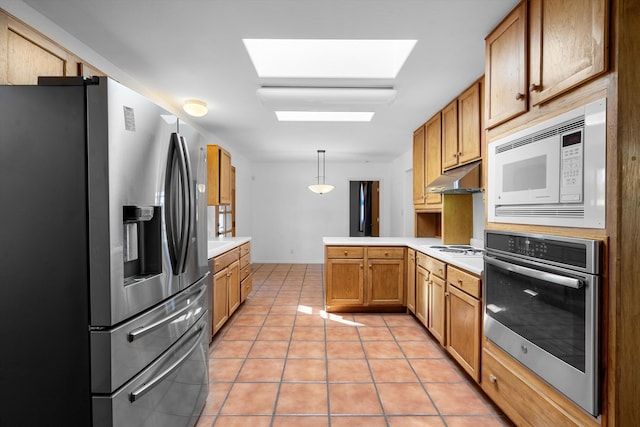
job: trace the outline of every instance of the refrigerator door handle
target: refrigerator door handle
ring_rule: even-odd
[[[192,183],[192,176],[188,149],[184,137],[178,135],[178,150],[180,162],[181,179],[182,187],[182,204],[183,208],[182,217],[182,224],[179,261],[179,272],[184,273],[186,266],[186,262],[190,239],[195,206],[195,201],[193,200]]]
[[[184,140],[180,135],[174,132],[171,136],[168,153],[165,180],[165,219],[170,258],[174,276],[184,272],[191,224],[191,212],[190,169],[188,163],[187,153],[185,156]],[[177,179],[180,188],[175,188]]]
[[[182,365],[185,361],[201,343],[206,328],[201,327],[196,330],[192,336],[197,336],[197,337],[193,345],[176,361],[158,375],[145,383],[139,388],[129,394],[129,401],[133,403],[151,390]]]

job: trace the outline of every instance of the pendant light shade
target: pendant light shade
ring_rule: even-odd
[[[309,190],[315,193],[319,194],[323,194],[332,191],[335,187],[332,185],[325,183],[326,176],[325,175],[325,150],[317,150],[317,155],[318,159],[317,162],[318,168],[317,183],[308,186]],[[320,157],[322,153],[322,176],[320,173]]]

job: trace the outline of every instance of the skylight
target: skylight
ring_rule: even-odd
[[[242,39],[259,77],[265,78],[369,78],[392,79],[396,77],[414,47],[416,40],[342,40],[320,39]]]
[[[276,115],[279,121],[315,121],[317,122],[332,121],[336,122],[340,121],[345,122],[370,122],[375,112],[349,112],[327,111],[275,111]]]

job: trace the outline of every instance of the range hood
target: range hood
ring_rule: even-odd
[[[450,194],[461,194],[481,192],[480,177],[480,170],[481,160],[444,172],[441,176],[431,182],[427,185],[425,190],[427,193]]]

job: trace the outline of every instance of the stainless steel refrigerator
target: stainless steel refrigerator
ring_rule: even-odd
[[[206,222],[206,145],[199,134],[153,103],[110,78],[41,78],[38,86],[0,86],[0,309],[2,348],[0,352],[0,426],[62,425],[69,426],[194,426],[208,394],[208,344]]]

